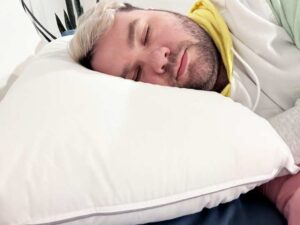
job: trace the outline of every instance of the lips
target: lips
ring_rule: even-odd
[[[188,60],[188,55],[186,50],[186,48],[183,52],[182,56],[179,62],[180,62],[178,69],[177,76],[176,80],[177,78],[177,80],[185,74],[187,66]]]

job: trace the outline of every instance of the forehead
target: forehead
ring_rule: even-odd
[[[114,21],[118,22],[119,19],[123,21],[124,22],[126,22],[126,20],[135,19],[148,19],[152,17],[155,18],[155,17],[159,17],[160,19],[164,19],[169,17],[173,15],[169,12],[161,10],[147,9],[133,9],[135,10],[125,11],[127,10],[122,11],[122,10],[117,12],[116,15],[116,20]]]
[[[175,20],[175,17],[170,13],[165,11],[153,10],[134,10],[130,11],[120,11],[116,13],[115,19],[113,24],[111,28],[108,29],[108,32],[104,36],[108,36],[115,33],[121,33],[125,35],[124,31],[128,30],[129,24],[133,21],[138,19],[141,22],[150,22],[155,25],[162,25],[168,23],[171,21]]]

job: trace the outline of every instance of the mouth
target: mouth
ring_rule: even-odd
[[[177,75],[176,80],[179,80],[185,73],[187,68],[188,62],[188,56],[187,49],[184,49],[184,50],[181,56],[178,64],[179,64],[177,72]]]

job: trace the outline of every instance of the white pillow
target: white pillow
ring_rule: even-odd
[[[158,86],[135,82],[90,71],[72,61],[67,53],[68,37],[56,41],[48,45],[29,63],[0,104],[0,224],[5,225],[54,223],[91,225],[98,224],[112,225],[121,224],[137,224],[165,220],[201,211],[205,207],[212,207],[231,200],[276,176],[281,171],[286,169],[293,173],[298,171],[287,146],[267,122],[250,111],[245,107],[215,93]]]

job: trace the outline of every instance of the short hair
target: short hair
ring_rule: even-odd
[[[77,29],[70,43],[69,47],[69,51],[72,58],[79,63],[87,68],[91,69],[91,59],[92,61],[94,47],[97,41],[112,25],[114,21],[116,12],[121,10],[125,11],[129,11],[136,8],[131,5],[126,3],[120,3],[115,0],[102,0],[92,8],[87,11],[79,18],[78,23]]]

